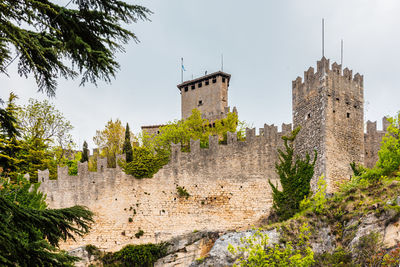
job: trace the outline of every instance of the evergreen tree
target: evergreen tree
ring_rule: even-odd
[[[76,78],[78,74],[82,75],[81,84],[88,82],[95,83],[99,80],[110,81],[115,75],[119,65],[115,60],[115,54],[124,50],[123,45],[131,39],[138,42],[137,35],[123,26],[141,20],[148,20],[151,11],[142,6],[129,4],[123,1],[85,0],[71,0],[64,6],[55,3],[59,1],[43,0],[2,0],[0,7],[0,73],[7,74],[7,67],[18,58],[18,73],[22,76],[26,76],[32,73],[40,90],[54,97],[58,77]],[[12,58],[13,48],[17,51],[17,56]]]
[[[38,183],[32,188],[30,182],[20,175],[15,182],[10,181],[6,178],[0,180],[2,185],[0,189],[0,266],[73,266],[73,262],[78,259],[56,248],[61,240],[65,241],[68,237],[74,239],[74,235],[82,236],[88,232],[93,221],[91,212],[84,207],[78,206],[62,209],[46,209],[45,195],[38,191]]]
[[[87,162],[89,159],[89,155],[88,157],[89,152],[88,145],[86,141],[84,141],[83,146],[82,157],[80,161],[83,163],[83,162]]]
[[[130,137],[130,133],[129,124],[127,123],[125,131],[125,139],[123,147],[123,153],[125,153],[126,157],[126,161],[127,163],[132,162],[133,158],[133,152]]]
[[[293,144],[296,137],[300,130],[300,127],[293,130],[290,136],[283,136],[282,138],[284,142],[285,152],[278,148],[279,159],[279,163],[276,163],[276,171],[279,176],[282,191],[278,190],[277,186],[273,185],[269,179],[269,181],[273,194],[273,207],[280,220],[286,220],[292,217],[295,213],[299,211],[300,202],[310,194],[310,188],[311,190],[310,182],[314,174],[314,168],[317,156],[316,150],[312,162],[310,156],[307,152],[304,160],[294,155],[294,148]]]
[[[0,166],[2,175],[14,175],[18,168],[18,164],[22,161],[16,156],[21,149],[21,142],[17,138],[20,134],[18,128],[16,116],[16,112],[17,108],[15,104],[17,97],[15,94],[11,93],[5,109],[0,108]]]

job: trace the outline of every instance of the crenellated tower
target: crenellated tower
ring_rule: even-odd
[[[364,99],[363,90],[363,76],[357,73],[353,78],[352,71],[346,68],[342,71],[342,66],[336,63],[330,65],[329,60],[324,57],[317,64],[317,70],[311,67],[304,73],[304,82],[300,76],[292,82],[293,121],[294,127],[301,126],[302,128],[296,140],[296,152],[303,155],[307,152],[312,154],[315,149],[318,154],[313,185],[317,182],[315,178],[324,173],[328,186],[328,192],[334,192],[339,183],[349,179],[352,173],[349,163],[354,162],[364,164],[364,146],[363,103]]]

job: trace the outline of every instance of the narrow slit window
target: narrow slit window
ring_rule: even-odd
[[[200,83],[202,82],[198,83],[198,88],[201,88],[202,87],[202,83]]]
[[[207,79],[205,82],[206,87],[208,84],[209,86],[209,81]]]
[[[347,113],[347,118],[350,118],[350,113]]]
[[[189,91],[188,90],[188,86],[187,86],[184,88],[185,92]]]
[[[195,85],[192,85],[191,88],[193,91],[195,89]]]
[[[225,78],[223,76],[222,81],[224,84],[225,82]]]
[[[309,118],[311,118],[311,114],[309,112],[307,116]]]

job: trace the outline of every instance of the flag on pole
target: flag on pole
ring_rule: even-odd
[[[182,62],[182,66],[181,66],[183,71],[187,71],[186,70],[184,66]]]

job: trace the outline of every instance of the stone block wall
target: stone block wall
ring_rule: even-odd
[[[323,57],[317,64],[317,72],[311,66],[304,74],[304,83],[300,76],[292,83],[293,111],[293,121],[294,127],[301,126],[302,128],[296,141],[296,152],[301,155],[310,154],[315,150],[318,154],[313,182],[314,190],[317,177],[324,174],[328,185],[327,192],[334,192],[339,184],[349,179],[352,173],[349,163],[354,162],[362,164],[364,160],[363,102],[363,76],[356,74],[353,78],[352,71],[346,68],[342,71],[342,66],[335,63],[331,66],[328,59]]]
[[[378,151],[380,150],[382,138],[386,133],[388,125],[389,127],[389,123],[386,117],[385,116],[382,120],[382,130],[377,130],[377,122],[375,121],[376,122],[367,121],[367,127],[366,125],[367,131],[365,135],[364,134],[365,151],[364,158],[365,160],[363,165],[369,168],[375,167],[374,166],[378,159]]]
[[[210,137],[209,149],[200,149],[199,141],[191,141],[191,152],[187,153],[181,152],[180,145],[173,145],[170,162],[150,179],[137,179],[122,172],[119,168],[113,169],[107,168],[106,159],[98,159],[97,172],[88,172],[87,163],[79,165],[78,176],[69,176],[66,168],[59,168],[58,180],[49,180],[48,171],[39,171],[39,179],[42,183],[40,190],[47,194],[47,200],[50,208],[61,208],[76,205],[85,205],[95,213],[95,223],[90,233],[82,238],[62,244],[63,249],[70,250],[88,244],[92,244],[109,251],[115,251],[128,244],[133,244],[162,241],[178,235],[199,230],[225,230],[251,226],[262,216],[268,214],[272,204],[272,197],[268,180],[278,183],[274,168],[277,157],[277,147],[282,145],[281,136],[291,131],[291,124],[283,124],[283,132],[278,132],[276,126],[265,125],[260,131],[260,135],[255,136],[255,129],[248,129],[245,142],[237,141],[236,133],[228,133],[228,145],[220,145],[216,136]],[[191,195],[187,198],[179,197],[176,186],[182,187]],[[135,235],[141,229],[145,234],[137,239]]]

